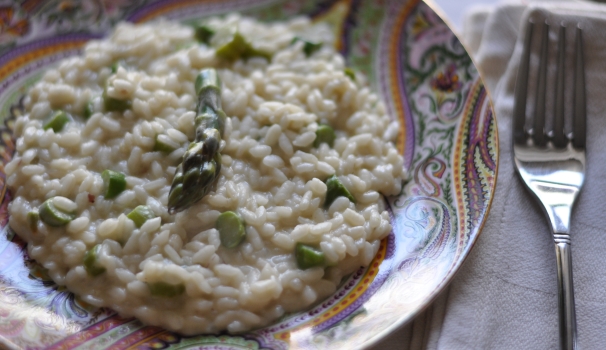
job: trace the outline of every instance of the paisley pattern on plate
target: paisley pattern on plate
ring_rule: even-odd
[[[205,335],[186,337],[155,327],[145,326],[135,319],[124,319],[107,309],[98,309],[88,305],[50,280],[41,266],[27,256],[25,244],[7,225],[7,206],[11,197],[4,184],[5,174],[0,171],[0,228],[0,346],[34,349],[130,349],[178,349],[191,348],[220,349],[355,348],[370,344],[410,319],[431,301],[456,272],[477,238],[488,211],[495,187],[498,149],[496,125],[487,93],[469,56],[447,25],[421,0],[307,0],[303,1],[271,0],[138,1],[116,0],[27,0],[0,8],[0,169],[10,160],[15,148],[12,130],[13,121],[22,111],[20,100],[27,88],[40,77],[45,68],[65,57],[77,54],[86,41],[103,36],[119,19],[139,22],[152,20],[160,16],[185,21],[236,10],[263,20],[285,19],[301,13],[329,23],[336,33],[336,46],[355,69],[365,74],[386,103],[391,116],[399,119],[401,126],[398,145],[411,176],[400,195],[386,199],[392,214],[393,231],[383,242],[371,265],[352,274],[333,296],[305,312],[287,315],[272,325],[244,335]]]

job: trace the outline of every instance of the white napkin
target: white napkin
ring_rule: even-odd
[[[526,25],[531,17],[539,24],[546,18],[552,26],[550,34],[552,52],[548,70],[552,76],[555,69],[555,45],[558,24],[563,22],[569,26],[567,40],[569,45],[574,44],[574,25],[579,22],[583,30],[586,78],[588,133],[586,182],[573,212],[571,228],[574,281],[579,344],[582,349],[606,349],[606,233],[604,215],[606,192],[606,28],[606,5],[581,1],[533,2],[506,2],[488,10],[484,7],[475,10],[466,17],[462,39],[470,50],[492,96],[498,124],[500,153],[496,193],[487,222],[469,257],[450,285],[434,303],[411,323],[373,347],[379,349],[555,349],[559,347],[558,331],[556,263],[553,242],[545,216],[541,208],[519,180],[512,163],[511,134],[514,87]],[[535,36],[531,69],[535,69],[538,62],[538,36]],[[548,84],[548,101],[553,99],[553,84]],[[568,86],[566,105],[571,106],[571,90]],[[572,50],[569,50],[568,65],[572,63]],[[533,108],[534,100],[528,99],[529,108]],[[553,114],[551,104],[547,111]]]

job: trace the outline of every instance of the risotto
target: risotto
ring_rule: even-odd
[[[334,50],[331,30],[302,18],[267,24],[236,15],[206,20],[203,26],[193,27],[167,21],[141,25],[121,23],[107,39],[88,42],[81,56],[64,59],[56,68],[48,70],[24,97],[25,114],[15,122],[16,153],[5,169],[13,200],[9,207],[11,227],[28,243],[28,253],[45,267],[52,279],[94,306],[109,307],[124,316],[135,316],[145,323],[188,334],[224,331],[240,332],[263,326],[288,313],[306,309],[334,293],[342,278],[372,261],[381,241],[392,229],[381,195],[399,194],[402,184],[403,160],[393,143],[398,131],[397,123],[390,120],[377,96],[367,88],[362,76],[346,68],[344,58]],[[222,83],[217,96],[225,115],[216,160],[217,175],[202,198],[177,211],[169,210],[169,193],[186,153],[198,139],[200,97],[196,80],[201,71],[210,69]],[[224,49],[240,39],[236,55]],[[227,239],[222,230],[233,230]]]

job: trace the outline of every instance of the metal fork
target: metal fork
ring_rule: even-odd
[[[531,128],[526,128],[526,106],[531,40],[535,24],[530,22],[527,27],[522,58],[518,73],[515,90],[513,148],[515,166],[525,185],[541,204],[550,223],[554,241],[557,263],[560,349],[577,349],[577,337],[572,273],[570,222],[572,208],[584,182],[586,162],[585,154],[586,134],[586,114],[582,30],[576,25],[576,36],[574,66],[572,134],[566,135],[564,111],[565,61],[565,27],[561,24],[559,31],[553,129],[549,132],[545,130],[545,105],[549,24],[543,23],[542,27],[539,66],[534,117]]]

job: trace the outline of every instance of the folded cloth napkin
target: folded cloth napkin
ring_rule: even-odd
[[[567,61],[570,82],[575,27],[578,23],[583,30],[586,78],[588,132],[586,182],[573,212],[571,228],[574,281],[579,344],[582,349],[606,349],[606,232],[604,222],[606,183],[606,60],[606,5],[581,1],[538,2],[520,1],[499,4],[491,9],[484,7],[472,11],[465,19],[462,40],[468,47],[492,97],[498,124],[500,155],[496,192],[487,221],[470,255],[450,285],[434,303],[411,323],[375,345],[373,349],[553,349],[559,348],[556,263],[552,236],[541,208],[525,188],[514,169],[512,157],[511,136],[514,87],[527,23],[531,18],[539,24],[546,20],[551,24],[549,75],[554,76],[556,56],[557,27],[561,22],[568,26],[567,41],[570,47]],[[531,71],[537,68],[540,25],[536,27],[531,60]],[[566,87],[566,112],[571,113],[572,84]],[[552,114],[553,83],[548,82],[548,115]],[[532,97],[528,102],[529,112],[535,109]],[[534,93],[534,87],[530,85],[529,92]]]

